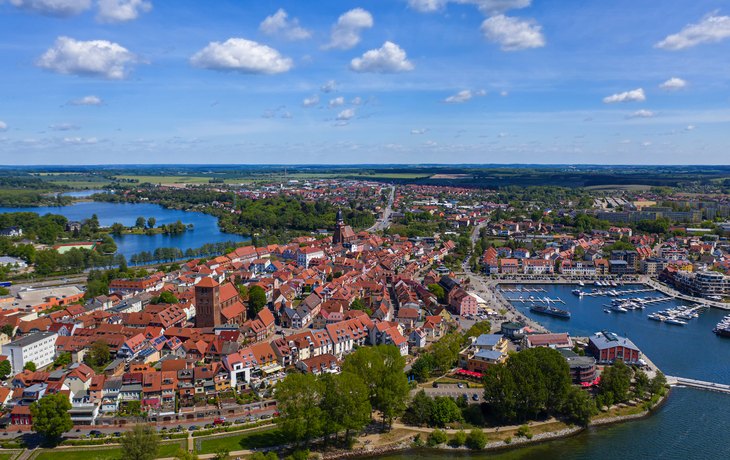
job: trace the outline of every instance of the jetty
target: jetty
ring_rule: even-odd
[[[520,298],[504,298],[509,301],[521,302],[522,304],[529,303],[544,303],[548,305],[552,303],[560,303],[565,304],[565,301],[559,298],[551,299],[548,297],[541,298],[539,297],[531,296],[527,298],[518,297]]]
[[[500,286],[501,287],[499,287],[502,292],[534,292],[536,293],[540,292],[547,293],[546,289],[540,288],[533,288],[521,287],[523,288],[518,287],[513,289],[511,288],[504,288]]]
[[[599,289],[593,292],[582,291],[581,296],[586,297],[611,296],[611,293],[614,292],[619,295],[617,297],[633,294],[639,293],[652,292],[656,289],[638,289],[617,290],[615,289]]]
[[[689,387],[714,391],[730,394],[730,385],[723,384],[703,381],[672,376],[666,376],[667,382],[668,383],[673,386],[681,385]]]

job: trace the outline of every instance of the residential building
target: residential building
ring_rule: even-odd
[[[28,362],[33,362],[39,370],[40,369],[52,363],[55,358],[55,342],[58,335],[54,333],[40,332],[23,337],[3,346],[0,354],[7,356],[11,366],[12,374],[16,374],[20,372]]]

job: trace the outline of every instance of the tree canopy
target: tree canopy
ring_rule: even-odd
[[[32,430],[37,433],[44,435],[49,442],[55,443],[62,434],[73,429],[74,425],[68,412],[72,407],[68,396],[61,393],[55,394],[46,394],[44,397],[30,405],[30,412],[32,416]]]

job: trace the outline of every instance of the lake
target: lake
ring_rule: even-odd
[[[628,458],[685,460],[690,459],[730,459],[730,419],[727,414],[730,407],[730,395],[689,388],[675,387],[666,402],[652,415],[640,420],[606,426],[594,427],[569,438],[499,451],[483,452],[466,452],[423,449],[405,451],[377,456],[378,460],[409,460],[417,456],[420,460],[477,460],[486,459],[515,460],[519,459],[570,460]],[[722,383],[730,383],[730,339],[719,337],[711,332],[715,324],[729,312],[713,309],[692,320],[685,326],[675,326],[646,319],[647,314],[686,302],[665,302],[637,311],[604,313],[602,304],[610,304],[610,297],[586,297],[580,298],[570,293],[575,286],[556,285],[532,286],[543,287],[548,293],[503,293],[504,298],[533,295],[539,297],[561,298],[573,316],[568,320],[531,312],[519,302],[512,302],[523,314],[539,322],[554,332],[568,332],[573,336],[585,336],[604,329],[627,336],[666,374]],[[662,296],[656,292],[634,294],[635,297]],[[590,291],[590,286],[582,289]]]
[[[156,204],[142,203],[110,203],[86,201],[63,207],[7,208],[0,207],[0,213],[25,212],[33,212],[43,215],[47,213],[63,215],[73,221],[79,221],[97,214],[100,224],[111,226],[115,221],[127,226],[134,226],[138,217],[148,218],[153,216],[156,220],[156,226],[173,223],[179,220],[185,224],[193,223],[194,230],[176,235],[129,235],[113,236],[118,246],[118,253],[123,254],[128,258],[132,255],[145,251],[152,252],[159,247],[176,247],[184,251],[189,248],[197,248],[207,243],[215,243],[229,241],[248,241],[248,237],[220,232],[216,217],[198,212],[189,212],[166,209]],[[90,194],[96,191],[85,191],[68,194],[74,196],[84,196],[78,194]]]

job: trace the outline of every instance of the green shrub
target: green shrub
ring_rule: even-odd
[[[512,440],[512,438],[510,437],[507,438],[503,441],[507,444],[511,444]]]
[[[470,449],[477,450],[481,450],[486,446],[487,438],[483,431],[478,429],[471,430],[466,439],[466,444]]]
[[[439,444],[442,444],[446,442],[448,438],[445,432],[437,429],[430,433],[428,443],[431,447]]]
[[[293,454],[288,457],[287,456],[287,460],[308,460],[310,456],[310,452],[309,449],[304,449],[300,450],[296,450]]]
[[[467,434],[462,430],[455,434],[451,444],[455,447],[459,447],[466,444],[466,442]]]
[[[529,432],[529,428],[527,424],[520,426],[517,431],[517,436],[521,436],[519,437],[526,436]]]
[[[526,435],[527,439],[531,440],[533,438],[533,434],[531,433],[527,433]]]

